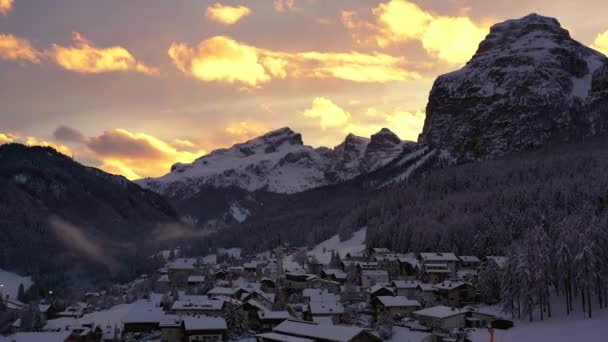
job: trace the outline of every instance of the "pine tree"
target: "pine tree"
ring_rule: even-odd
[[[228,335],[233,339],[235,339],[239,337],[246,331],[246,327],[242,316],[236,309],[233,305],[228,305],[226,311],[225,318],[228,331]]]
[[[24,287],[22,283],[19,286],[18,290],[18,294],[17,299],[21,302],[25,302],[27,301],[25,295]]]

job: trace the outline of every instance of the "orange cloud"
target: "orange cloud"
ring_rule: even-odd
[[[136,179],[151,176],[159,176],[165,174],[169,171],[169,166],[177,162],[191,162],[202,155],[206,154],[205,150],[196,147],[192,142],[185,140],[175,140],[169,143],[147,134],[141,133],[135,133],[122,129],[116,129],[106,132],[96,137],[89,138],[85,144],[88,148],[101,163],[100,168],[108,172],[122,175],[130,179]]]
[[[411,41],[419,41],[428,54],[448,64],[462,64],[469,60],[475,52],[479,44],[490,30],[486,24],[478,24],[465,16],[440,16],[425,10],[413,3],[405,0],[391,0],[372,9],[375,22],[370,22],[359,20],[355,12],[342,12],[342,21],[345,27],[349,29],[354,40],[360,43],[374,41],[379,47],[387,47],[391,45]]]
[[[203,41],[196,47],[192,48],[182,43],[173,43],[170,47],[168,53],[179,70],[200,80],[205,81],[221,81],[229,83],[239,82],[248,85],[252,86],[269,81],[270,76],[262,64],[256,48],[235,41],[229,38],[221,36],[217,36]]]
[[[296,10],[295,0],[274,0],[273,4],[276,11],[281,12],[292,11]]]
[[[594,49],[601,52],[606,55],[608,55],[608,31],[605,31],[605,32],[598,34],[593,43],[591,46]]]
[[[10,133],[0,133],[0,145],[3,144],[15,142],[15,140],[14,136]]]
[[[5,16],[9,13],[12,8],[14,0],[0,0],[0,14]]]
[[[225,6],[220,3],[216,3],[208,8],[205,13],[206,17],[213,21],[226,25],[231,25],[236,23],[243,18],[251,14],[251,9],[247,7],[243,6]]]
[[[118,46],[114,46],[106,48],[99,48],[94,46],[85,38],[75,31],[73,34],[74,46],[70,47],[65,47],[54,44],[52,49],[46,52],[58,65],[67,70],[85,74],[94,74],[119,71],[124,72],[129,71],[138,72],[146,74],[159,74],[159,69],[150,67],[136,60],[134,56],[125,48]]]
[[[347,80],[355,82],[383,82],[398,81],[421,78],[419,74],[405,69],[406,61],[403,57],[394,57],[389,55],[377,53],[366,54],[354,52],[310,52],[290,53],[259,48],[241,43],[225,36],[217,36],[203,41],[197,47],[190,47],[183,43],[173,43],[168,52],[177,68],[184,73],[205,82],[216,81],[231,83],[239,83],[254,87],[267,82],[275,78],[333,78]]]
[[[334,103],[329,99],[322,97],[318,97],[313,100],[312,107],[304,111],[304,116],[311,118],[320,118],[320,127],[324,130],[328,128],[342,127],[346,125],[352,115]]]
[[[28,61],[34,63],[40,63],[40,52],[33,48],[28,40],[19,38],[9,34],[0,34],[0,58],[2,59],[14,61],[23,60]]]

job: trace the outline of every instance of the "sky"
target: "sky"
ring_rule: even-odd
[[[576,40],[608,54],[608,3],[604,0],[381,0],[170,0],[0,0],[0,144],[10,142],[52,146],[82,163],[134,179],[164,175],[174,162],[189,162],[217,148],[228,147],[272,130],[287,126],[302,134],[305,145],[334,147],[349,133],[368,137],[385,126],[406,140],[416,140],[423,126],[428,93],[437,75],[461,68],[472,55],[492,24],[534,12],[557,18]]]

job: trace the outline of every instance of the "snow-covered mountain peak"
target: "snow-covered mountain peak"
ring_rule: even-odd
[[[142,186],[170,196],[189,196],[204,188],[219,188],[236,187],[250,191],[263,190],[279,193],[292,193],[344,181],[374,170],[388,163],[403,151],[403,144],[395,134],[386,129],[374,135],[372,139],[348,134],[343,142],[332,149],[324,147],[314,148],[304,145],[300,134],[286,127],[275,130],[243,143],[236,144],[230,148],[219,149],[197,159],[191,164],[178,163],[172,166],[171,172],[164,176],[153,179],[149,178],[136,181]]]
[[[568,31],[562,28],[556,19],[534,14],[522,18],[510,20],[494,25],[469,62],[461,69],[441,76],[436,79],[429,97],[424,128],[419,141],[448,151],[458,159],[471,160],[500,155],[541,145],[546,141],[565,138],[570,134],[580,134],[581,129],[578,125],[590,125],[590,133],[595,135],[599,127],[596,118],[591,118],[587,124],[579,119],[589,114],[580,114],[582,108],[597,100],[597,84],[604,84],[603,70],[608,67],[608,59],[600,53],[572,39]]]

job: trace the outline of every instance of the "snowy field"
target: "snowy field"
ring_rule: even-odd
[[[311,251],[307,252],[308,255],[313,256],[322,263],[329,264],[331,259],[332,251],[338,251],[343,260],[347,254],[353,255],[365,250],[366,228],[362,228],[354,233],[353,237],[344,241],[340,241],[339,236],[337,235],[315,246]],[[292,272],[303,271],[298,263],[293,261],[293,254],[285,257],[283,262],[284,268]]]
[[[564,311],[564,305],[559,299],[554,297],[552,303],[554,314],[552,318],[540,321],[537,314],[532,323],[527,320],[514,320],[515,326],[508,330],[495,330],[495,342],[529,341],[542,342],[567,342],[600,341],[608,341],[608,309],[599,309],[597,306],[597,300],[592,297],[592,303],[594,303],[592,318],[590,319],[583,316],[579,301],[574,301],[574,305],[575,312],[568,316]],[[487,329],[478,329],[469,336],[473,342],[486,342],[490,340],[489,334]],[[489,307],[488,310],[480,309],[483,311],[497,313],[495,307]],[[510,315],[501,314],[500,316],[510,319]]]
[[[8,295],[10,299],[17,299],[19,287],[22,283],[26,292],[32,284],[31,277],[22,277],[15,273],[10,272],[0,269],[0,285],[3,285],[0,290],[4,299]]]

